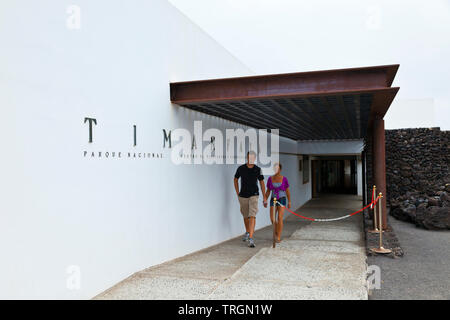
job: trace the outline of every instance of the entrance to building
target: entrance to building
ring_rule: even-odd
[[[319,197],[319,194],[329,193],[340,194],[357,194],[357,160],[355,156],[349,156],[345,157],[341,156],[342,157],[315,157],[318,159],[312,160],[312,194],[313,198]]]

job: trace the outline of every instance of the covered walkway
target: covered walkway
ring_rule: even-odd
[[[257,249],[248,248],[239,237],[195,253],[144,270],[137,273],[96,297],[96,299],[368,299],[365,279],[366,263],[362,223],[362,216],[358,214],[348,219],[334,222],[308,222],[293,215],[287,215],[282,242],[272,249],[272,231],[271,226],[258,230],[255,234]],[[332,218],[347,214],[361,208],[361,198],[354,195],[333,195],[329,194],[309,201],[297,211],[306,216],[318,218]],[[268,214],[268,209],[260,208],[259,215]]]
[[[363,140],[366,144],[362,156],[364,169],[366,161],[370,164],[369,173],[364,174],[362,185],[363,203],[368,204],[367,197],[373,185],[377,185],[377,191],[386,196],[385,150],[384,117],[400,87],[392,87],[399,64],[388,65],[279,74],[178,82],[170,83],[170,97],[172,102],[186,108],[225,119],[259,129],[278,129],[281,136],[297,141],[342,141]],[[387,229],[387,217],[386,202],[382,202],[382,228]],[[343,154],[338,151],[336,155]]]

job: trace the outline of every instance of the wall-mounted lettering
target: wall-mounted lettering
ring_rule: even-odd
[[[195,138],[195,133],[192,138],[191,150],[197,149],[196,139]]]
[[[173,147],[171,145],[171,133],[170,129],[168,135],[165,129],[163,129],[163,136],[164,134],[163,141],[163,148],[165,148],[166,142],[167,141],[169,145],[169,148]]]
[[[93,124],[97,125],[97,120],[95,118],[91,118],[85,117],[84,122],[85,124],[88,120],[89,122],[89,143],[92,143],[93,141],[93,135],[92,124],[95,123]]]
[[[215,136],[212,136],[210,141],[211,145],[211,154],[215,154]]]

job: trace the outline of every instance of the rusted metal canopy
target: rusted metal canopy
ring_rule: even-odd
[[[318,71],[206,80],[170,83],[171,101],[182,106],[205,113],[257,128],[274,129],[278,128],[281,135],[296,140],[349,139],[359,139],[365,137],[375,118],[383,118],[399,89],[391,86],[399,65],[380,66]]]

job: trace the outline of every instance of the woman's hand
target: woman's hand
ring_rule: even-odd
[[[288,205],[289,210],[291,207],[291,202],[289,200]]]

